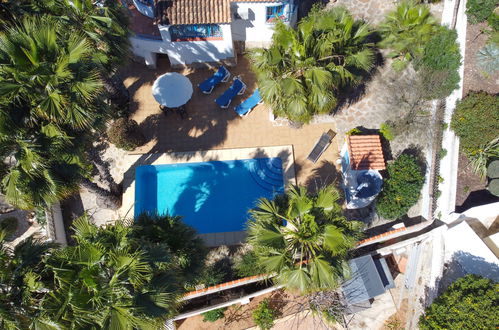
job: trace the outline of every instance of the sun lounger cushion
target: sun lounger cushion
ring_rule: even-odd
[[[257,105],[262,102],[260,94],[258,89],[256,89],[252,95],[236,107],[234,108],[237,114],[241,116],[247,115],[253,108]]]
[[[319,159],[322,154],[328,147],[330,145],[335,133],[331,130],[326,133],[323,133],[308,156],[307,159],[313,162],[314,164]]]
[[[227,108],[234,97],[239,94],[242,94],[242,92],[245,88],[245,85],[240,79],[236,78],[233,82],[231,86],[220,96],[215,100],[216,103],[223,108]]]
[[[220,66],[217,72],[215,73],[210,77],[198,85],[201,90],[205,93],[210,94],[214,87],[224,80],[226,81],[230,75],[230,73],[224,66]]]

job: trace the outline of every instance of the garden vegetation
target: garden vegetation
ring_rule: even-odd
[[[496,95],[491,95],[484,92],[470,92],[465,98],[458,102],[451,121],[451,127],[460,139],[460,148],[470,161],[474,172],[483,178],[485,175],[487,166],[489,162],[499,158],[499,97]]]
[[[253,311],[252,316],[255,323],[261,330],[267,330],[271,329],[274,324],[277,315],[277,311],[273,309],[270,305],[269,299],[267,298],[260,302],[257,308]]]
[[[7,0],[2,2],[0,13],[0,139],[0,157],[6,166],[2,173],[0,189],[9,203],[23,209],[44,208],[78,190],[80,183],[90,178],[92,163],[88,157],[88,149],[92,148],[95,132],[102,131],[111,112],[108,100],[115,84],[110,78],[127,57],[129,47],[127,17],[118,1],[103,1],[100,8],[92,0],[70,1],[23,1]]]
[[[406,214],[410,208],[418,202],[421,190],[425,180],[424,173],[416,157],[406,154],[402,154],[395,160],[387,165],[388,178],[383,182],[383,189],[376,201],[376,208],[379,215],[387,219],[396,219],[401,217]]]
[[[495,329],[499,323],[499,284],[489,279],[474,275],[467,275],[456,281],[426,309],[424,314],[420,318],[419,327],[424,330],[429,329]]]
[[[248,242],[253,248],[259,264],[263,266],[267,274],[272,274],[274,282],[283,285],[288,289],[306,292],[337,288],[347,266],[346,261],[349,252],[361,236],[362,223],[346,219],[342,214],[341,207],[338,202],[340,196],[338,191],[332,186],[323,187],[315,194],[309,194],[304,186],[294,186],[284,195],[278,196],[274,200],[262,199],[258,202],[257,208],[250,210],[251,218],[248,222]]]
[[[7,329],[154,329],[162,327],[166,319],[176,313],[180,296],[185,292],[184,284],[199,274],[204,256],[204,247],[191,228],[180,222],[178,217],[152,217],[143,215],[133,224],[122,221],[102,227],[92,224],[87,215],[74,221],[74,246],[60,247],[28,238],[11,252],[3,243],[6,234],[0,230],[0,328]]]
[[[373,68],[375,58],[374,45],[370,39],[372,31],[366,23],[354,19],[345,9],[337,8],[326,10],[320,10],[316,7],[308,15],[299,22],[297,29],[285,26],[281,21],[276,24],[271,46],[267,49],[259,49],[252,52],[251,57],[256,75],[260,92],[264,101],[272,108],[274,115],[284,117],[299,123],[308,123],[314,115],[330,113],[338,103],[338,92],[347,87],[360,83],[364,75]]]

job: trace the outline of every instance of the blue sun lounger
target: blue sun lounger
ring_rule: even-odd
[[[221,82],[225,82],[229,80],[230,76],[230,72],[222,65],[221,65],[216,73],[215,73],[210,77],[198,85],[202,92],[206,94],[211,94],[211,93],[216,85],[217,85]]]
[[[241,95],[245,92],[246,86],[239,78],[240,77],[235,77],[233,82],[231,86],[221,95],[214,101],[222,108],[228,108],[233,98],[237,95]]]
[[[262,100],[258,89],[256,89],[252,95],[237,106],[234,109],[237,114],[242,117],[248,115],[258,104],[262,103]]]
[[[323,133],[321,137],[319,138],[314,147],[308,156],[307,159],[313,162],[314,163],[318,162],[317,161],[323,153],[329,146],[336,135],[336,134],[337,133],[330,129],[327,133]]]

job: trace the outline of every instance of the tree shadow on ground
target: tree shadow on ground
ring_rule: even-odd
[[[379,73],[378,69],[382,67],[385,63],[384,59],[382,55],[378,49],[374,49],[375,53],[375,60],[372,69],[367,72],[354,72],[362,78],[358,84],[348,86],[340,89],[338,96],[338,102],[336,107],[332,111],[333,114],[337,114],[341,112],[362,99],[365,95],[369,85],[373,80],[375,76]],[[375,40],[378,37],[372,34],[371,39]]]
[[[68,245],[74,245],[75,243],[74,238],[73,240],[74,231],[72,227],[73,221],[78,218],[85,214],[84,206],[79,193],[75,193],[67,198],[60,202],[63,220],[64,222],[64,227]]]
[[[334,185],[341,193],[340,184],[342,177],[340,172],[332,161],[322,160],[319,165],[319,167],[313,168],[311,175],[307,179],[304,185],[306,186],[309,192],[313,193],[317,191],[321,188],[328,185]],[[344,199],[343,193],[342,195],[342,199],[339,203],[343,203]]]

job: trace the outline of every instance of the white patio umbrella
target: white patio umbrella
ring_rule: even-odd
[[[176,72],[164,74],[157,78],[152,87],[152,93],[157,102],[165,107],[172,108],[180,107],[188,102],[192,96],[193,90],[192,84],[188,78]]]

